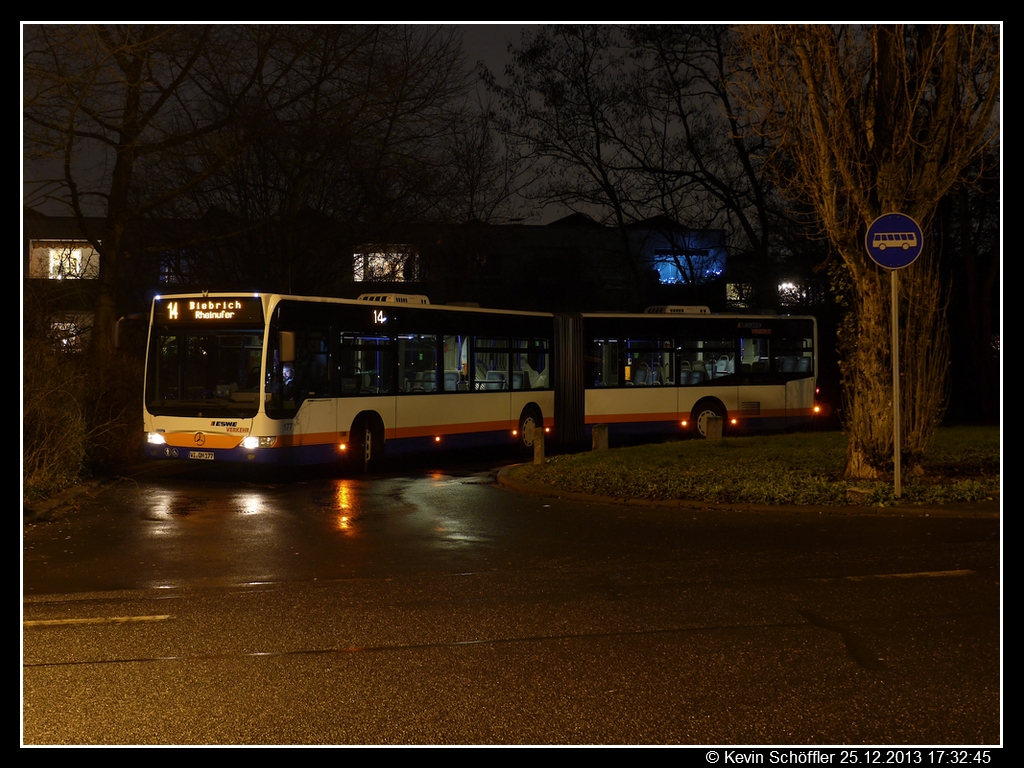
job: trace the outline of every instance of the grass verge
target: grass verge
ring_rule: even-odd
[[[620,499],[683,500],[718,503],[893,506],[896,502],[892,479],[851,483],[843,480],[847,446],[844,432],[814,432],[723,439],[719,441],[691,440],[550,457],[543,465],[525,465],[511,469],[509,477],[517,482],[547,486],[560,491],[592,494]],[[998,427],[954,427],[940,429],[919,474],[903,474],[901,504],[937,504],[995,499],[1000,487],[1000,443]]]

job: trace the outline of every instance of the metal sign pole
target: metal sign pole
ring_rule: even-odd
[[[894,490],[896,499],[901,497],[901,451],[899,355],[898,271],[908,266],[919,256],[923,246],[923,233],[917,222],[909,216],[897,212],[878,216],[869,226],[865,238],[865,248],[870,258],[878,265],[889,270],[891,278],[891,339],[893,371],[893,409],[894,477]]]
[[[901,497],[901,443],[900,412],[901,408],[899,374],[899,343],[898,320],[898,278],[899,270],[893,268],[890,272],[891,278],[891,322],[893,377],[893,429],[894,451],[894,491],[896,499]]]

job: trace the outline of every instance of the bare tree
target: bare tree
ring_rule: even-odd
[[[880,215],[897,211],[911,216],[927,231],[941,199],[994,137],[998,127],[993,118],[999,90],[998,31],[991,26],[767,26],[742,28],[748,78],[736,81],[748,108],[759,118],[758,130],[776,145],[778,178],[791,198],[811,200],[824,234],[844,263],[851,313],[842,344],[846,423],[850,436],[846,473],[849,478],[873,478],[891,466],[892,438],[889,278],[867,255],[862,242],[868,225]],[[945,308],[947,292],[941,280],[934,245],[900,274],[900,330],[902,445],[909,467],[917,464],[945,410],[948,360]]]
[[[500,96],[504,136],[535,164],[535,176],[528,190],[536,200],[595,212],[616,225],[659,218],[678,223],[661,234],[678,246],[671,258],[691,288],[705,277],[702,261],[684,242],[675,243],[681,230],[723,229],[733,252],[759,262],[776,257],[780,229],[791,224],[763,167],[764,139],[746,129],[746,113],[731,102],[734,96],[728,87],[739,41],[733,31],[721,26],[660,25],[617,27],[582,26],[545,28],[527,34],[513,55],[504,86],[488,73],[492,90]],[[779,303],[773,269],[759,268],[756,302],[769,308]]]
[[[91,345],[100,361],[112,352],[127,224],[154,212],[201,181],[196,173],[176,187],[138,183],[138,168],[155,158],[191,151],[199,138],[215,135],[233,122],[236,107],[262,74],[264,36],[244,27],[98,25],[88,26],[26,26],[24,55],[26,144],[29,154],[59,161],[59,171],[48,187],[48,198],[67,206],[100,256],[99,289]],[[228,157],[235,149],[222,143],[222,157]],[[94,227],[91,222],[98,216],[105,220],[101,230]]]
[[[747,129],[748,114],[736,103],[729,85],[741,40],[733,30],[721,25],[646,25],[629,27],[627,33],[634,46],[634,65],[639,83],[634,92],[637,102],[635,110],[646,118],[640,130],[631,131],[642,151],[634,151],[637,168],[660,193],[657,198],[662,212],[698,227],[725,229],[733,255],[743,255],[760,264],[754,300],[759,307],[774,308],[779,300],[774,271],[767,266],[778,257],[780,232],[792,226],[764,169],[765,139]]]
[[[502,83],[489,70],[483,73],[486,84],[500,101],[499,125],[504,137],[534,169],[522,193],[542,205],[559,204],[577,211],[581,209],[619,227],[622,234],[622,252],[628,274],[632,276],[634,294],[639,292],[643,279],[624,225],[651,215],[648,199],[642,199],[640,180],[628,148],[632,83],[623,69],[629,52],[622,35],[616,29],[598,26],[557,26],[525,32],[518,48],[509,47],[512,59],[505,72],[507,83]]]
[[[524,165],[515,148],[504,143],[495,123],[494,110],[488,106],[478,104],[475,113],[467,116],[466,124],[452,135],[452,168],[459,193],[458,200],[460,205],[455,211],[458,219],[470,222],[495,223],[518,217],[513,201],[521,185],[523,176],[526,172]]]
[[[25,30],[26,121],[30,152],[60,160],[60,171],[50,191],[78,217],[101,257],[93,349],[109,352],[125,258],[125,232],[129,222],[149,216],[198,218],[214,210],[222,213],[207,219],[206,241],[197,245],[207,253],[221,241],[215,270],[210,259],[191,259],[190,268],[205,267],[206,284],[259,286],[264,290],[318,290],[351,272],[351,246],[361,238],[389,232],[397,222],[450,219],[464,209],[466,180],[459,175],[459,134],[466,129],[468,79],[458,34],[438,28],[415,26],[97,26],[35,26]],[[90,213],[105,218],[104,226],[90,231]]]
[[[262,290],[327,292],[352,275],[352,247],[365,238],[391,237],[396,226],[424,220],[443,221],[458,216],[468,191],[459,173],[464,149],[459,143],[470,122],[466,102],[468,83],[458,36],[429,26],[296,26],[281,30],[270,68],[283,70],[280,82],[256,86],[249,102],[261,127],[246,139],[248,120],[236,128],[245,147],[228,163],[218,165],[217,143],[209,145],[210,163],[217,166],[183,203],[192,217],[215,207],[244,228],[211,266],[207,277],[225,285],[245,282]]]

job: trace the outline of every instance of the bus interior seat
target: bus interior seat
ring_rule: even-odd
[[[435,387],[432,372],[428,371],[416,371],[411,382],[408,382],[408,387],[407,391],[418,392],[427,392],[432,391]]]
[[[486,375],[483,388],[487,390],[503,390],[507,388],[506,378],[504,373],[499,371],[489,371]]]
[[[522,370],[527,373],[529,380],[529,389],[542,389],[547,387],[547,372],[540,373],[533,369],[527,361],[523,360],[521,364]]]
[[[633,378],[633,383],[637,386],[647,386],[650,382],[650,367],[645,363],[641,363],[638,368]]]

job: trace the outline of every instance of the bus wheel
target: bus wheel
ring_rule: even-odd
[[[692,423],[695,424],[698,432],[702,437],[707,438],[707,420],[711,417],[717,417],[724,420],[726,416],[726,411],[722,403],[716,399],[706,399],[698,402],[693,409],[691,416]]]
[[[364,415],[358,417],[352,427],[350,449],[350,459],[358,472],[365,473],[374,468],[378,462],[383,448],[383,429],[378,420],[370,416]]]
[[[519,420],[518,441],[521,448],[525,451],[532,451],[537,437],[543,434],[543,418],[539,410],[535,407],[531,406],[527,406],[523,411]]]

